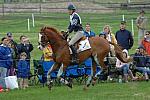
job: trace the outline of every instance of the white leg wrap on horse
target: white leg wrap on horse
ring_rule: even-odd
[[[99,71],[99,72],[95,74],[95,78],[96,77],[101,74],[102,70]]]
[[[66,80],[62,78],[60,80],[61,83],[67,84],[70,83]]]
[[[55,64],[55,62],[50,69],[48,71],[47,75],[47,79],[50,79],[50,74]]]
[[[91,74],[88,78],[87,83],[86,81],[86,85],[90,84],[92,79],[92,78]]]
[[[97,53],[94,57],[94,59],[98,66],[99,65],[100,65],[97,57]]]
[[[91,83],[92,78],[93,74],[93,68],[91,66],[91,74],[88,78],[87,82],[86,83],[87,85]]]
[[[62,75],[63,71],[63,64],[62,64],[58,72],[57,77],[58,78]]]
[[[48,71],[47,75],[50,75],[51,72],[55,64],[55,62],[50,69]]]

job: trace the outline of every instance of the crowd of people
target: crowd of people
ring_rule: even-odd
[[[148,19],[145,15],[144,16],[145,12],[144,10],[141,10],[136,20],[136,24],[138,29],[138,46],[137,51],[140,51],[135,53],[133,59],[137,62],[136,65],[136,69],[144,74],[146,82],[147,81],[149,80],[148,74],[150,74],[150,70],[148,69],[150,67],[149,64],[149,59],[150,53],[149,55],[150,49],[150,31],[148,31]],[[128,30],[126,28],[126,21],[122,20],[120,24],[120,29],[117,31],[116,32],[114,36],[113,33],[112,33],[110,25],[105,25],[102,32],[100,32],[99,36],[104,38],[113,43],[118,44],[120,45],[123,51],[124,56],[127,57],[128,57],[128,51],[133,47],[134,43],[134,39],[132,33]],[[74,36],[69,43],[70,43],[69,47],[70,46],[73,52],[73,61],[77,61],[76,52],[73,45],[84,35],[87,37],[91,37],[95,36],[95,33],[91,31],[89,22],[87,23],[84,31],[81,30],[83,29],[82,26],[81,18],[79,15],[76,11],[76,9],[75,5],[71,4],[68,7],[68,12],[70,16],[70,22],[67,33],[68,31],[69,35],[70,33],[74,33]],[[122,70],[123,70],[123,74],[125,82],[129,81],[127,79],[128,72],[129,74],[134,81],[137,78],[133,76],[132,72],[129,68],[129,64],[126,63],[126,64],[123,63],[117,59],[116,66],[117,67]],[[114,48],[110,43],[110,51],[109,56],[115,56],[115,53]],[[145,60],[145,57],[146,58],[148,59]],[[137,60],[138,57],[138,62]],[[142,58],[143,56],[143,60]],[[142,69],[141,67],[142,65]],[[148,68],[146,68],[147,66]],[[144,48],[141,48],[142,47]],[[144,63],[143,61],[144,60]]]
[[[13,39],[13,36],[11,32],[8,32],[6,35],[6,36],[1,39],[0,52],[0,78],[3,79],[8,76],[12,76],[17,74],[20,86],[20,88],[24,88],[28,87],[28,78],[30,71],[30,53],[33,49],[33,45],[30,42],[28,37],[23,35],[21,36],[20,37],[20,43],[16,43]]]
[[[0,51],[0,78],[5,78],[6,76],[13,75],[16,73],[13,72],[17,72],[16,75],[17,75],[19,82],[19,86],[24,89],[28,87],[28,79],[30,71],[30,58],[31,58],[30,54],[33,49],[33,45],[30,42],[29,37],[25,36],[24,35],[20,36],[20,43],[16,43],[13,39],[13,34],[10,32],[8,32],[5,37],[4,36],[1,40]],[[147,31],[146,24],[148,20],[144,15],[146,11],[142,10],[137,18],[136,22],[138,30],[139,30],[138,37],[138,43],[139,43],[133,58],[135,62],[136,60],[135,66],[136,64],[136,69],[144,75],[146,81],[148,81],[149,80],[150,70],[147,68],[150,67],[150,58],[149,60],[150,52],[150,31]],[[112,33],[111,26],[109,25],[105,25],[102,30],[98,35],[103,38],[104,38],[113,43],[118,44],[122,47],[124,57],[128,58],[128,51],[133,47],[134,43],[134,39],[131,32],[130,31],[126,29],[126,21],[121,21],[120,25],[120,29],[114,34]],[[77,34],[70,40],[69,45],[73,52],[73,62],[78,60],[76,55],[77,53],[74,49],[74,43],[84,36],[89,38],[92,37],[96,36],[96,35],[92,30],[89,22],[85,25],[85,29],[82,28],[80,16],[76,13],[76,9],[74,5],[69,5],[68,8],[69,13],[70,17],[70,23],[67,31],[68,33],[72,33],[73,31]],[[128,63],[123,63],[117,59],[116,66],[119,70],[123,72],[124,81],[128,83],[128,73],[132,80],[136,80],[138,78],[137,77],[133,75],[132,71],[130,70],[129,65]],[[44,61],[48,62],[52,60],[53,53],[50,45],[48,45],[43,48],[42,49],[43,53],[42,57]],[[110,48],[111,50],[109,54],[109,56],[115,57],[115,53],[113,45],[110,44]],[[13,69],[18,69],[16,70]]]

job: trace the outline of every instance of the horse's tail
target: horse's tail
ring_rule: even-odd
[[[117,58],[122,62],[124,63],[131,62],[133,59],[131,57],[127,58],[124,58],[123,55],[121,47],[117,44],[110,42],[109,43],[114,46],[115,53]]]

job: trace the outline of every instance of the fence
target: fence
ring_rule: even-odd
[[[132,0],[122,0],[118,2],[118,0],[111,1],[109,0],[75,0],[3,0],[5,1],[0,1],[0,14],[15,13],[34,13],[51,12],[65,12],[67,11],[66,6],[67,8],[68,3],[73,1],[77,7],[80,12],[89,13],[94,12],[98,13],[107,12],[112,12],[117,9],[135,9],[139,9],[144,8],[144,9],[148,8],[149,10],[150,6],[150,1],[146,0],[143,1],[139,3],[140,2],[135,2]],[[132,2],[130,3],[126,2],[128,1]]]
[[[29,3],[34,2],[35,3],[50,2],[92,2],[107,3],[141,3],[145,2],[147,2],[145,3],[150,2],[149,0],[141,0],[143,1],[139,0],[1,0],[0,4],[1,3]]]

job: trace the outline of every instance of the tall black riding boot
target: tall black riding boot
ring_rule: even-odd
[[[78,64],[79,62],[79,60],[77,58],[77,52],[76,48],[72,45],[70,47],[72,51],[72,58],[71,62],[74,64]]]

